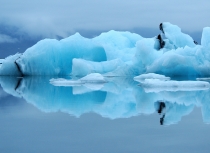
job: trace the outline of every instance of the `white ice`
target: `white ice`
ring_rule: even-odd
[[[70,80],[61,78],[57,79],[50,79],[50,83],[55,86],[84,86],[92,90],[98,90],[102,88],[104,83],[106,83],[107,82],[103,76],[101,74],[97,73],[91,73],[86,76],[76,80]]]
[[[210,84],[208,82],[202,81],[174,81],[172,80],[168,81],[164,81],[157,79],[146,79],[145,81],[140,83],[140,85],[144,88],[146,92],[152,92],[169,91],[191,91],[206,90],[210,89]]]
[[[201,79],[197,81],[180,81],[170,80],[170,77],[165,77],[167,76],[151,73],[147,73],[149,74],[144,74],[134,77],[134,80],[140,82],[140,86],[142,86],[146,92],[151,92],[170,91],[187,91],[208,90],[210,87],[210,86],[209,82],[206,82],[205,79]]]

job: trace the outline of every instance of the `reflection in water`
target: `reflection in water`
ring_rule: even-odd
[[[131,78],[118,77],[108,78],[108,82],[104,84],[100,90],[94,90],[84,86],[66,87],[53,86],[53,85],[49,83],[50,77],[26,77],[22,78],[10,77],[0,77],[0,83],[5,92],[17,97],[23,97],[28,102],[45,112],[54,112],[61,111],[77,117],[85,113],[94,112],[110,119],[123,118],[127,118],[141,114],[152,114],[156,112],[160,114],[160,124],[167,125],[173,124],[179,122],[183,116],[187,115],[192,111],[195,106],[201,107],[202,111],[203,121],[206,123],[210,123],[210,106],[209,102],[210,96],[210,90],[186,91],[162,91],[154,92],[146,90],[140,86]]]

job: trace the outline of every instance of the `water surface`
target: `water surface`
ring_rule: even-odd
[[[59,87],[51,85],[49,82],[50,77],[27,77],[23,78],[7,77],[1,77],[0,104],[0,120],[1,124],[0,129],[1,134],[0,141],[0,148],[1,152],[77,152],[100,152],[104,153],[113,152],[174,152],[209,152],[210,130],[209,124],[210,118],[209,90],[183,91],[162,91],[148,90],[142,87],[131,78],[110,78],[110,82],[106,84],[101,88],[96,90],[86,86],[68,87]]]

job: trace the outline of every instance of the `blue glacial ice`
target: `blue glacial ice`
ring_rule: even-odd
[[[5,59],[0,60],[0,75],[13,75],[17,76],[38,75],[45,75],[62,76],[66,75],[77,76],[84,76],[93,73],[99,73],[108,76],[136,76],[145,73],[152,73],[163,74],[167,76],[197,76],[201,77],[210,75],[210,38],[209,40],[210,31],[210,27],[204,27],[200,45],[195,42],[190,36],[182,32],[180,28],[177,26],[167,22],[163,22],[160,26],[161,34],[152,38],[144,38],[137,34],[128,32],[109,31],[91,39],[85,38],[78,33],[59,41],[54,39],[45,39],[40,41],[36,44],[28,49],[22,54],[17,53],[16,55],[10,56]]]

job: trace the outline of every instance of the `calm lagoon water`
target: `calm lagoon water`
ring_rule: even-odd
[[[66,152],[82,153],[86,152],[90,153],[95,152],[107,153],[114,152],[126,153],[149,152],[167,152],[172,153],[183,152],[206,153],[210,151],[210,114],[210,90],[173,91],[169,91],[162,89],[147,89],[142,87],[131,78],[110,78],[110,82],[106,83],[101,86],[88,86],[62,87],[54,86],[49,83],[50,77],[27,77],[23,78],[7,77],[0,77],[1,88],[0,93],[0,152],[32,153],[43,152],[58,153],[56,152],[68,153]]]

